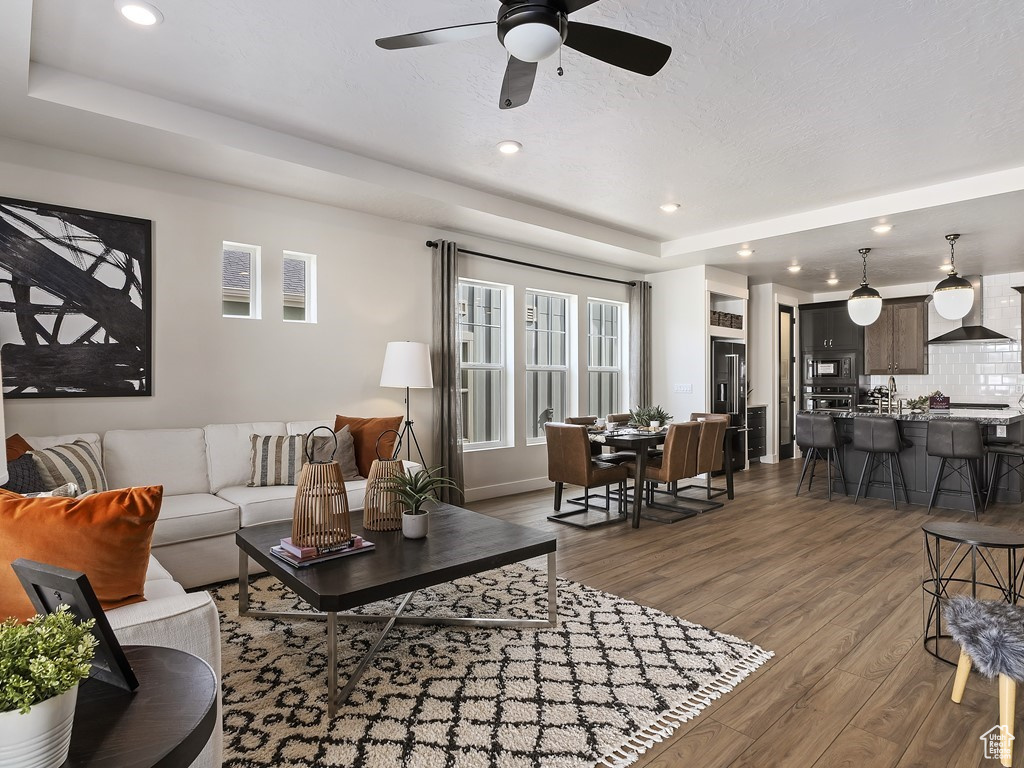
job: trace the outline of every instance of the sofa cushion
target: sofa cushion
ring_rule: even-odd
[[[76,499],[56,497],[28,498],[0,490],[0,563],[9,563],[21,557],[86,573],[103,609],[107,609],[142,601],[153,529],[161,507],[161,488],[157,486],[103,492]],[[25,620],[36,613],[12,569],[0,567],[0,617],[14,616]]]
[[[289,435],[307,434],[320,427],[325,427],[333,431],[334,417],[320,420],[295,421],[286,423],[286,430]],[[322,434],[326,436],[326,432],[321,432],[317,434]]]
[[[241,527],[245,527],[292,519],[297,486],[262,486],[252,487],[241,485],[222,488],[217,495],[239,507],[239,519]]]
[[[30,453],[47,490],[66,484],[72,483],[82,490],[106,491],[109,487],[100,460],[100,453],[87,441],[80,439],[73,442],[44,449],[33,449]]]
[[[169,580],[174,581],[171,575],[151,554],[149,561],[146,576],[146,585],[148,590],[149,582],[159,580]]]
[[[97,457],[103,460],[100,434],[93,433],[73,433],[71,434],[48,436],[25,436],[24,440],[31,445],[33,449],[46,449],[61,445],[73,443],[77,440],[83,440],[87,442],[93,450]]]
[[[248,423],[207,425],[204,429],[210,486],[211,492],[218,493],[223,487],[244,486],[249,480],[251,472],[251,439],[252,434],[273,435],[286,435],[285,423],[281,422],[267,422],[265,423]]]
[[[239,510],[236,504],[211,494],[181,494],[174,496],[165,496],[162,509],[153,533],[153,546],[162,546],[175,543],[191,541],[236,532],[239,527]]]
[[[106,432],[103,438],[103,463],[110,487],[118,488],[162,483],[165,497],[184,494],[210,494],[204,430],[198,428],[188,429],[160,429],[114,430]]]

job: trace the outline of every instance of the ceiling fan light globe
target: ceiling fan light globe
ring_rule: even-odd
[[[548,24],[536,22],[520,24],[508,30],[505,35],[503,41],[504,46],[512,56],[521,61],[533,63],[542,61],[557,52],[562,43],[562,35],[560,30]]]
[[[969,313],[973,305],[974,299],[974,291],[971,283],[957,274],[953,273],[938,284],[933,292],[933,301],[937,312],[944,318],[950,320],[960,320]]]
[[[879,318],[882,307],[882,300],[878,292],[864,284],[853,292],[847,304],[848,314],[854,323],[861,326],[869,326]]]

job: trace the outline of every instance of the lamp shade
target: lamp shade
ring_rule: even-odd
[[[865,284],[853,292],[847,304],[848,313],[852,321],[858,325],[863,326],[870,325],[876,321],[880,315],[882,307],[882,301],[879,292]]]
[[[974,289],[970,282],[957,274],[952,273],[937,285],[933,293],[933,299],[936,310],[943,318],[950,320],[957,320],[966,316],[973,306],[974,298]]]
[[[433,388],[433,382],[429,347],[426,343],[402,341],[388,343],[379,386],[402,388]]]
[[[562,43],[562,36],[559,29],[544,23],[523,23],[509,30],[504,37],[503,44],[512,56],[524,62],[539,62],[551,56],[558,50]]]

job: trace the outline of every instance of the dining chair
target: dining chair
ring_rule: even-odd
[[[731,420],[728,414],[693,412],[690,420],[701,425],[700,439],[695,476],[704,475],[706,480],[703,484],[693,483],[673,489],[675,493],[690,489],[699,489],[705,492],[706,500],[701,500],[707,511],[724,506],[719,502],[711,502],[712,499],[727,492],[725,488],[715,488],[712,484],[712,474],[724,468],[724,449],[727,432]],[[680,498],[693,498],[684,495]]]
[[[604,462],[591,455],[591,446],[586,426],[561,423],[546,423],[545,428],[548,459],[548,478],[555,484],[554,507],[555,513],[546,519],[586,529],[626,520],[624,503],[625,497],[625,485],[628,475],[625,465],[617,465]],[[561,512],[563,488],[566,483],[583,487],[582,508]],[[596,522],[587,522],[586,518],[592,511],[590,489],[603,486],[606,490],[606,505],[595,509],[605,512],[605,518]],[[618,514],[612,515],[609,489],[612,484],[618,485]],[[569,519],[584,514],[584,521]]]
[[[647,461],[643,478],[637,477],[638,467],[636,461],[624,464],[630,475],[638,480],[634,493],[645,493],[646,508],[666,511],[674,514],[668,516],[654,513],[641,514],[646,518],[661,522],[674,523],[704,511],[674,504],[659,503],[655,501],[655,484],[671,485],[679,480],[694,477],[696,473],[701,429],[701,424],[695,421],[669,424],[662,455]]]

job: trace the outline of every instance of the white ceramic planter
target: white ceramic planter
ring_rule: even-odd
[[[78,688],[77,684],[65,693],[34,705],[27,714],[22,714],[17,711],[0,713],[0,768],[56,768],[66,761],[70,743]]]
[[[429,513],[415,514],[411,514],[407,512],[403,512],[402,521],[402,527],[403,535],[407,538],[415,539],[426,537],[428,529],[428,523]]]

